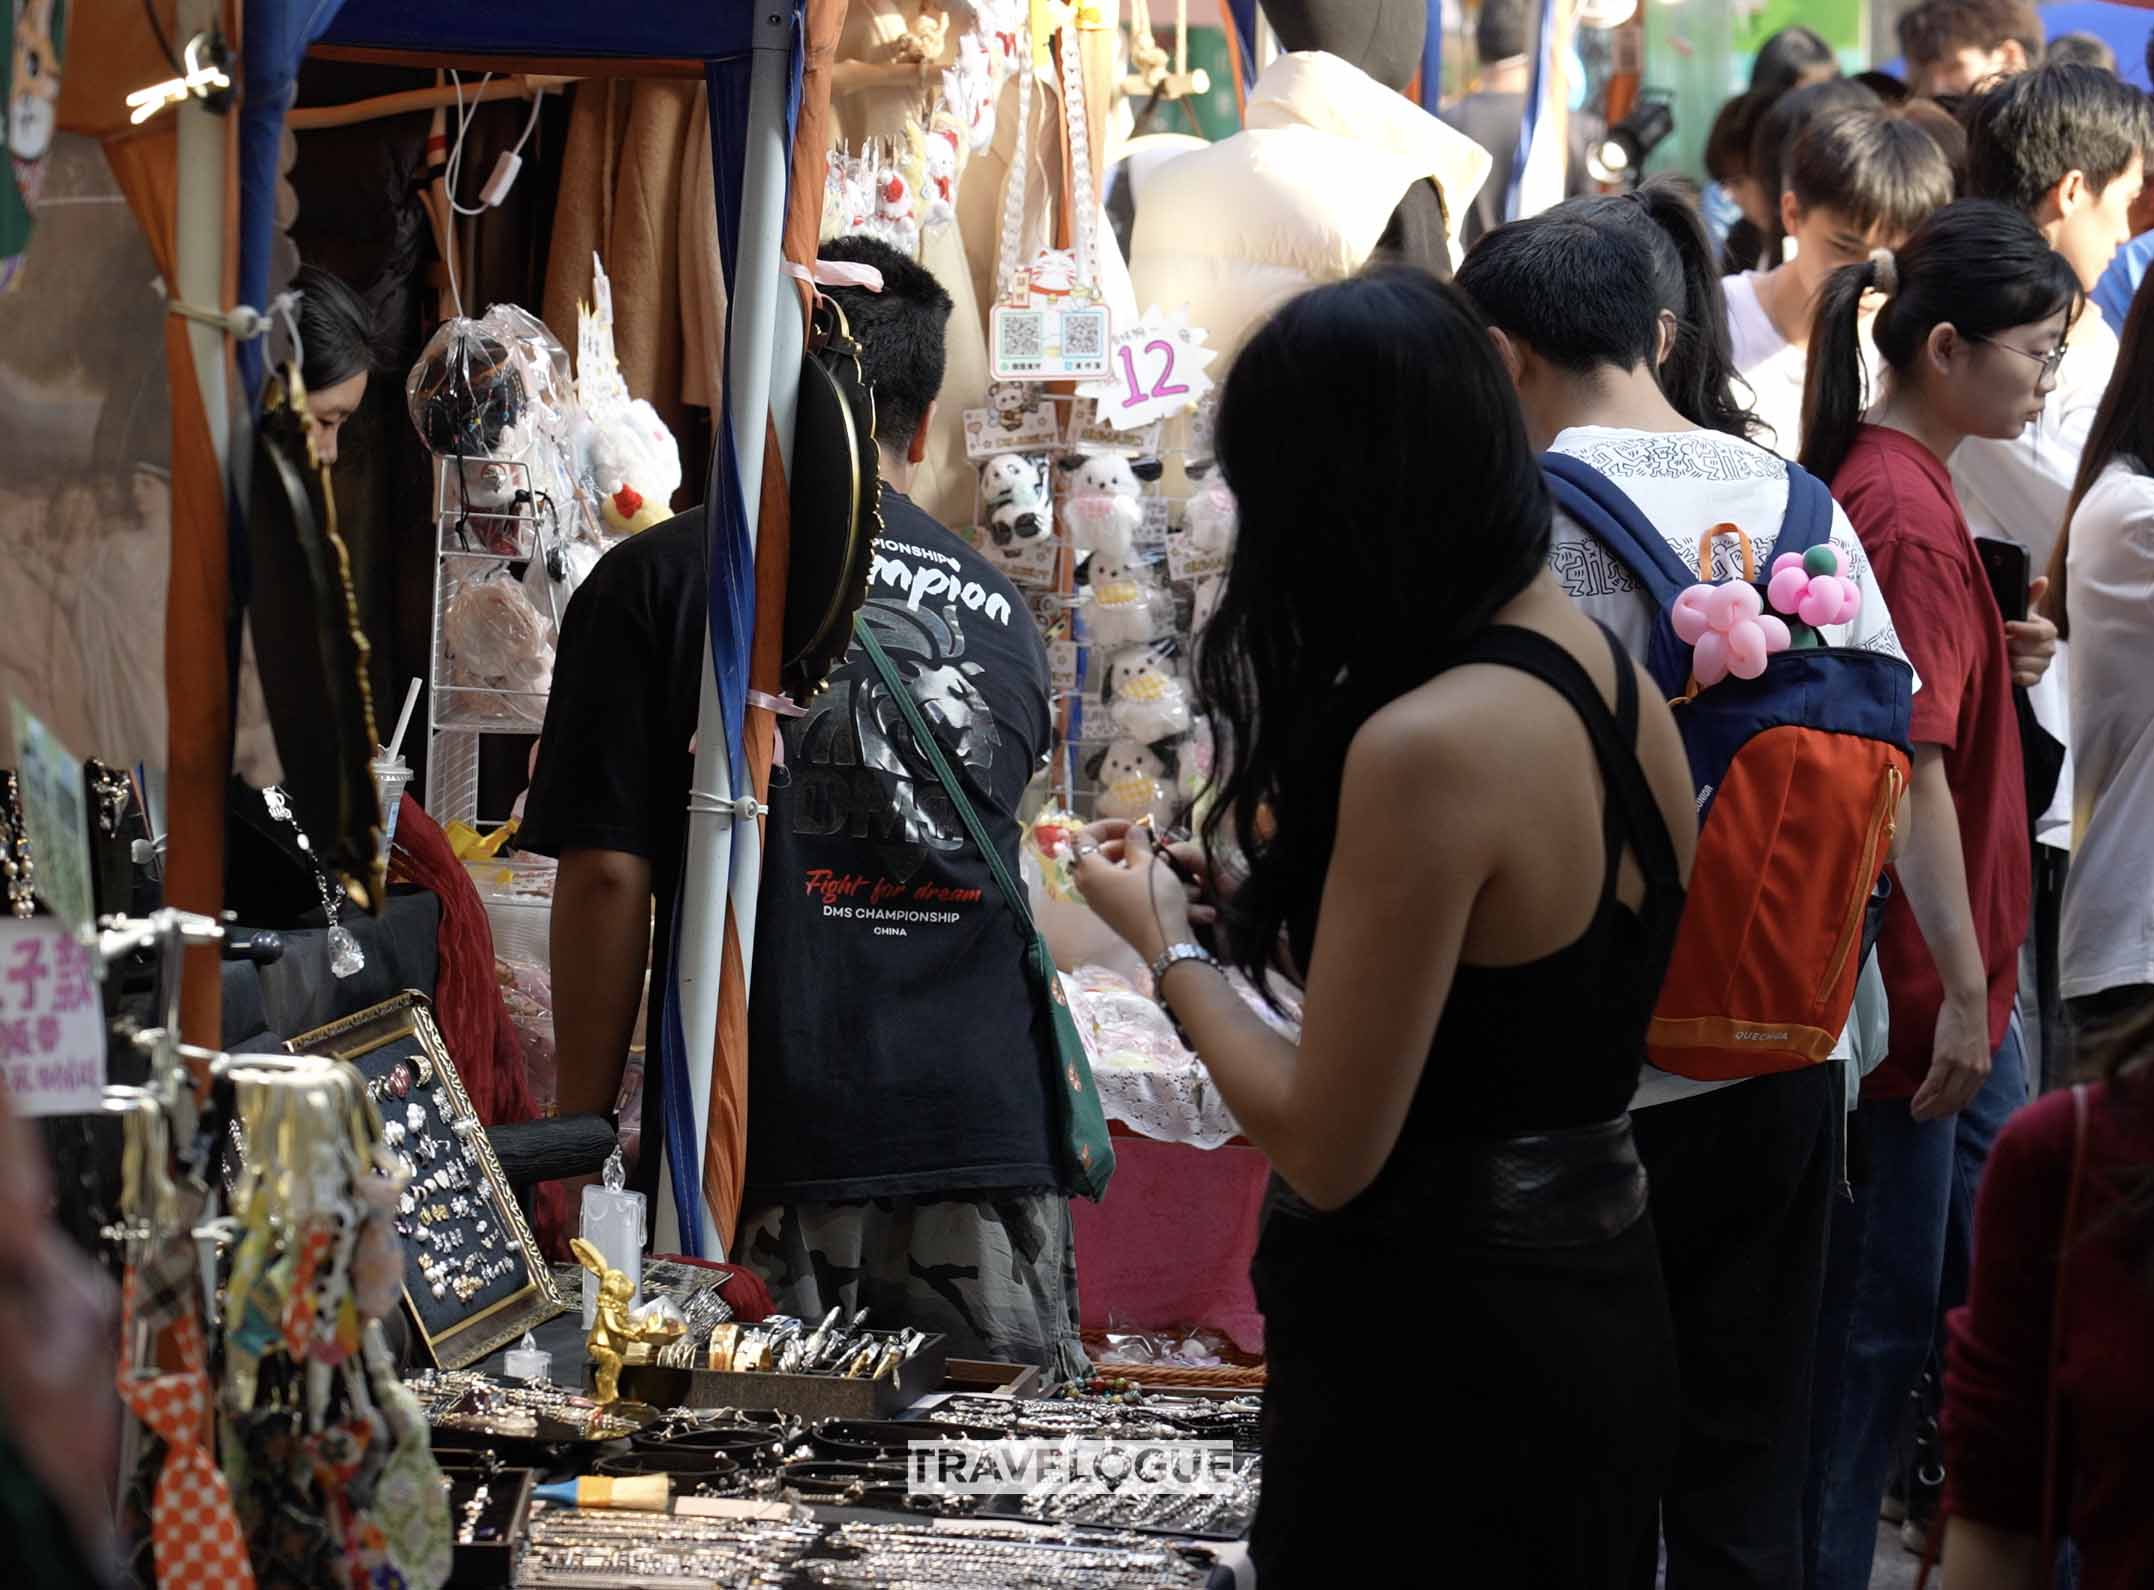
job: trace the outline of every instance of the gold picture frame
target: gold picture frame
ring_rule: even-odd
[[[453,1118],[473,1122],[464,1136],[476,1150],[476,1165],[501,1221],[502,1248],[519,1259],[524,1279],[505,1296],[495,1296],[443,1328],[441,1307],[422,1307],[412,1292],[411,1256],[407,1253],[403,1300],[416,1337],[436,1369],[455,1370],[470,1366],[567,1308],[474,1109],[435,1022],[430,999],[415,990],[407,990],[382,1003],[287,1041],[288,1052],[339,1059],[356,1067],[373,1087],[401,1060],[417,1061],[415,1087],[439,1087],[447,1093]],[[384,1098],[384,1115],[393,1108],[393,1100]]]

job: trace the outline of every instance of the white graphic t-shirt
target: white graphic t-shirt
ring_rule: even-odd
[[[1751,537],[1758,574],[1763,576],[1787,505],[1787,462],[1763,448],[1711,430],[1665,433],[1601,427],[1573,427],[1558,434],[1549,450],[1578,458],[1623,490],[1686,567],[1697,569],[1701,534],[1717,525],[1731,522]],[[1656,616],[1655,605],[1615,556],[1560,508],[1554,513],[1550,569],[1585,613],[1608,627],[1636,658],[1645,658]],[[1868,649],[1906,661],[1892,619],[1860,541],[1843,511],[1835,503],[1830,541],[1840,556],[1842,571],[1862,590],[1861,608],[1853,622],[1821,631],[1827,645]],[[1647,1067],[1632,1109],[1707,1092],[1729,1083],[1695,1081]],[[1714,542],[1713,581],[1742,574],[1740,551],[1732,537]],[[1834,1055],[1844,1058],[1850,1047],[1845,1033]]]

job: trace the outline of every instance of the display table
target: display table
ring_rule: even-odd
[[[1163,1012],[1146,994],[1104,968],[1085,967],[1063,979],[1090,1057],[1102,1106],[1115,1140],[1117,1166],[1104,1201],[1072,1200],[1082,1327],[1149,1331],[1191,1325],[1221,1330],[1243,1353],[1262,1355],[1263,1327],[1248,1272],[1258,1236],[1269,1161],[1247,1143],[1198,1058],[1183,1047]],[[1228,978],[1256,1012],[1291,1041],[1298,1037],[1298,1011],[1286,1016],[1270,1010],[1237,974]]]
[[[1143,1329],[1192,1323],[1221,1330],[1244,1352],[1262,1354],[1263,1329],[1248,1271],[1259,1231],[1269,1161],[1240,1138],[1210,1150],[1141,1136],[1119,1121],[1110,1121],[1118,1164],[1104,1201],[1072,1200],[1082,1324],[1086,1329]]]

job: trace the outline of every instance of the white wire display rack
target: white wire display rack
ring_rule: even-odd
[[[508,689],[459,678],[457,659],[447,639],[445,617],[458,592],[471,581],[522,560],[544,556],[548,536],[525,462],[486,459],[486,467],[506,472],[505,489],[490,493],[508,506],[473,507],[469,501],[465,473],[480,460],[436,459],[436,562],[433,597],[425,809],[442,825],[461,820],[478,826],[480,740],[491,735],[535,735],[542,726],[547,698],[544,691]],[[553,581],[547,580],[544,616],[557,632],[560,600]]]

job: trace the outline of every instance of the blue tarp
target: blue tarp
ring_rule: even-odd
[[[576,57],[711,59],[748,50],[755,8],[741,0],[635,0],[607,5],[601,0],[491,0],[461,4],[456,0],[347,0],[322,38],[327,43],[418,51],[460,57],[500,54]],[[284,8],[311,10],[310,0],[284,1]],[[262,0],[249,0],[249,28]]]

